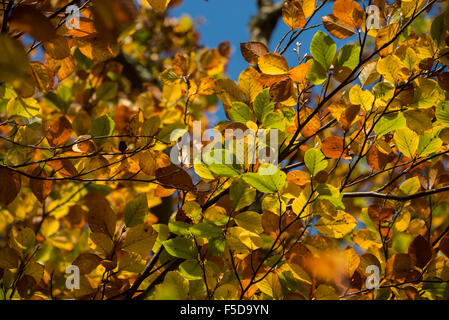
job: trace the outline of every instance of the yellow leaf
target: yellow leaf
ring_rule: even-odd
[[[151,6],[153,9],[161,13],[164,13],[167,7],[171,0],[147,0],[147,1]]]
[[[271,297],[275,299],[281,299],[282,297],[282,289],[278,274],[273,272],[269,274],[268,274],[263,280],[257,283],[258,288],[264,293]]]
[[[372,109],[374,98],[373,94],[370,91],[366,90],[362,90],[360,86],[358,84],[351,88],[351,89],[349,93],[350,102],[355,105],[359,105],[366,111],[368,111]]]
[[[241,242],[251,250],[255,250],[263,246],[264,244],[264,240],[257,234],[253,232],[243,229],[241,230],[244,230],[240,232],[238,236]]]
[[[341,267],[342,267],[344,275],[350,279],[351,278],[358,267],[360,263],[360,258],[357,253],[352,247],[349,247],[346,249],[341,253],[342,263]]]
[[[35,239],[35,235],[34,231],[30,228],[19,224],[13,226],[9,233],[8,239],[8,243],[10,247],[14,249],[23,257],[23,253],[30,249],[34,245]]]
[[[413,131],[406,127],[396,130],[396,131],[393,137],[396,145],[397,149],[407,157],[411,159],[414,155],[417,150],[419,142],[419,136]]]
[[[357,225],[357,220],[351,215],[343,211],[338,210],[335,219],[329,219],[329,217],[321,217],[317,223],[315,224],[315,228],[321,233],[326,236],[339,239],[350,233]]]
[[[305,16],[307,19],[310,15],[311,16],[315,9],[315,0],[297,0],[295,1],[299,2],[302,7]]]
[[[257,95],[263,90],[263,86],[258,80],[260,74],[252,67],[248,67],[247,69],[243,70],[240,74],[238,78],[238,83],[240,88],[243,92],[245,94],[246,98],[249,102],[253,102]]]
[[[93,232],[90,236],[89,240],[91,240],[90,247],[94,248],[93,249],[98,251],[98,252],[106,257],[110,256],[113,250],[114,246],[114,244],[110,237],[103,233],[97,233]]]
[[[380,29],[377,34],[376,39],[376,48],[379,49],[381,48],[388,43],[394,38],[396,34],[399,29],[399,24],[397,23],[392,23]],[[387,56],[393,52],[393,44],[390,44],[380,51],[379,55],[383,57]]]
[[[330,285],[324,284],[320,284],[322,285],[319,285],[315,292],[315,298],[318,300],[339,300],[339,297],[336,292],[334,288]]]
[[[273,75],[286,74],[289,70],[288,64],[286,60],[282,55],[275,53],[268,53],[258,58],[258,65],[263,74]]]
[[[395,55],[388,55],[388,56],[379,60],[377,64],[377,72],[385,77],[385,79],[393,84],[397,81],[403,79],[404,75],[401,69],[405,67],[400,59]]]
[[[434,277],[438,278],[444,281],[449,281],[449,258],[442,256],[438,256],[430,262],[426,272],[427,277],[431,278]]]
[[[123,250],[131,252],[135,252],[143,256],[147,255],[151,251],[153,247],[157,237],[157,233],[152,227],[145,224],[141,224],[129,229],[124,243],[122,247]]]
[[[352,233],[351,237],[354,242],[359,246],[364,249],[368,249],[371,247],[381,248],[382,246],[381,240],[379,235],[378,232],[372,231],[374,230],[365,229],[361,229]]]
[[[406,212],[401,213],[399,217],[395,220],[395,224],[394,225],[397,231],[402,232],[404,232],[408,227],[411,219],[411,215],[409,211],[404,211]]]

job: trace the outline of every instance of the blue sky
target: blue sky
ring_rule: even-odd
[[[232,46],[232,54],[230,62],[228,66],[228,75],[232,80],[237,80],[239,73],[247,67],[248,63],[242,58],[239,47],[240,43],[249,41],[249,33],[248,24],[251,18],[257,11],[256,0],[184,0],[181,6],[170,9],[170,15],[177,17],[187,14],[194,19],[199,18],[205,19],[202,24],[196,25],[201,37],[201,44],[210,47],[216,47],[221,41],[228,40]],[[270,47],[271,52],[275,49],[277,43],[289,29],[280,18],[271,40]],[[311,40],[313,36],[319,28],[303,32],[300,41],[302,43],[301,56],[308,52]],[[330,13],[332,9],[330,5],[326,5],[312,21],[312,24],[320,24],[321,16]],[[291,47],[286,56],[291,67],[297,65],[297,59]]]

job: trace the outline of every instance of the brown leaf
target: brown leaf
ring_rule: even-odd
[[[447,235],[443,237],[440,242],[439,245],[438,249],[444,253],[448,258],[449,256],[449,235]]]
[[[18,5],[11,11],[10,27],[11,29],[29,34],[38,41],[47,41],[52,39],[56,34],[55,28],[54,28],[49,19],[48,19],[37,9],[33,6],[29,5]]]
[[[398,253],[389,258],[386,265],[386,277],[400,281],[406,279],[410,279],[413,274],[411,271],[412,269],[412,263],[410,258],[408,254]]]
[[[241,52],[243,57],[248,63],[253,64],[257,64],[258,60],[259,57],[264,55],[269,52],[269,51],[265,44],[258,42],[248,42],[246,43],[241,43],[240,46]]]
[[[30,179],[30,187],[33,193],[40,202],[42,202],[47,198],[50,193],[52,189],[53,183],[51,180],[45,180],[48,176],[46,172],[45,172],[41,167],[37,166],[31,171],[31,175],[35,177],[40,177],[44,179]]]
[[[279,81],[275,83],[271,86],[269,91],[272,101],[279,102],[285,101],[286,100],[291,97],[293,90],[293,84],[291,79],[290,78],[286,78],[286,79]]]
[[[430,260],[432,256],[432,248],[427,240],[423,236],[419,235],[413,240],[408,249],[408,253],[410,257],[413,264],[422,269]]]
[[[78,266],[80,271],[80,274],[85,275],[83,274],[88,274],[92,271],[99,265],[102,260],[103,259],[93,253],[89,253],[85,252],[87,253],[81,253],[75,260],[72,264]]]
[[[83,210],[81,206],[77,204],[75,204],[69,208],[69,212],[67,216],[65,216],[65,218],[68,222],[69,223],[71,228],[78,228],[82,229],[86,224],[86,220],[87,212]]]
[[[33,288],[37,285],[36,281],[32,276],[28,275],[23,275],[17,283],[17,291],[22,298],[26,298],[30,297],[33,292]]]
[[[394,209],[388,206],[372,205],[371,204],[368,208],[368,214],[371,219],[376,225],[380,222],[382,223],[390,220],[393,215],[394,215],[395,211]]]
[[[115,232],[116,222],[116,216],[105,196],[97,192],[92,192],[84,197],[84,202],[89,209],[88,218],[88,222],[89,226],[93,232],[98,233],[103,233],[107,235],[112,238]]]
[[[325,156],[331,159],[337,159],[344,156],[343,153],[344,146],[344,142],[343,138],[335,136],[330,136],[332,137],[326,137],[323,141],[321,147],[322,150]]]
[[[68,178],[79,175],[78,174],[78,172],[70,160],[66,159],[58,159],[54,160],[51,160],[47,162],[47,164],[63,177]]]
[[[345,21],[340,20],[332,14],[326,16],[322,16],[322,22],[326,30],[328,31],[334,36],[339,39],[344,39],[349,37],[355,34],[354,30],[351,26],[344,22]]]
[[[46,137],[50,145],[54,147],[57,146],[62,146],[66,141],[70,139],[72,132],[72,126],[69,120],[65,116],[61,116],[50,123],[49,128],[47,132]]]
[[[16,197],[20,191],[21,185],[21,178],[19,174],[9,169],[4,167],[0,167],[0,201],[3,205],[7,205],[11,203]]]
[[[444,73],[437,74],[437,78],[439,86],[443,89],[447,91],[449,91],[449,72],[442,72]]]
[[[231,51],[231,45],[229,41],[223,41],[219,43],[218,48],[219,53],[224,57],[228,57],[230,55]]]
[[[58,60],[66,58],[70,56],[71,54],[69,46],[66,38],[62,36],[57,35],[57,36],[43,43],[44,48],[47,54],[53,58]]]
[[[183,189],[186,190],[193,190],[194,188],[191,177],[185,170],[180,167],[173,165],[169,165],[169,166],[157,169],[155,174],[157,178],[157,180],[161,183],[166,187],[170,186],[170,187]]]
[[[373,146],[369,151],[366,157],[368,163],[370,167],[376,170],[382,170],[386,164],[388,160],[388,155],[382,152],[375,146]]]

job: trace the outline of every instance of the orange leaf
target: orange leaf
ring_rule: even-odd
[[[299,83],[300,85],[300,89],[304,89],[305,86],[307,81],[306,78],[308,71],[312,64],[308,63],[304,63],[300,65],[289,70],[289,74],[292,80]]]
[[[335,136],[330,136],[332,137],[326,137],[323,141],[321,147],[322,150],[325,156],[331,159],[337,159],[344,156],[343,153],[344,146],[344,142],[343,138]]]
[[[290,28],[295,29],[303,27],[305,24],[305,15],[303,11],[302,7],[299,2],[293,1],[286,1],[283,5],[282,10],[282,14],[283,20]]]
[[[299,170],[295,170],[287,173],[287,181],[291,182],[300,186],[303,186],[309,182],[310,182],[310,175],[307,173],[303,171]]]
[[[343,21],[352,27],[356,29],[360,28],[363,22],[364,12],[361,7],[356,1],[352,0],[336,0],[333,7],[333,15],[339,19]]]
[[[46,137],[50,145],[54,147],[57,146],[62,146],[66,141],[70,139],[72,132],[72,127],[70,122],[65,116],[61,116],[53,121],[49,126],[49,130],[47,132]]]

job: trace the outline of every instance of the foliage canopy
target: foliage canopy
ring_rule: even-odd
[[[0,43],[0,299],[449,299],[449,155],[449,1],[425,0],[414,1],[288,0],[278,4],[279,20],[290,28],[274,50],[258,40],[240,44],[240,52],[248,64],[236,80],[227,78],[226,69],[232,51],[227,40],[212,49],[201,46],[194,23],[189,17],[171,18],[165,9],[179,4],[181,0],[3,1]],[[227,165],[201,163],[176,165],[168,157],[175,142],[169,138],[176,128],[192,131],[194,121],[200,121],[204,128],[278,131],[279,162],[273,175],[261,175],[264,164],[248,162]],[[66,268],[72,264],[80,269],[80,289],[68,289]],[[81,15],[78,28],[68,28],[66,10],[69,5],[78,5]],[[296,44],[305,30],[318,28],[308,49]],[[379,289],[367,288],[370,266],[379,267]],[[378,7],[379,29],[367,28],[370,4]],[[228,119],[213,124],[206,115],[223,107]],[[298,59],[290,66],[284,53],[294,48]],[[251,143],[247,136],[240,141],[247,151]],[[325,5],[332,9],[331,15],[320,15]],[[321,24],[311,25],[318,16]]]

